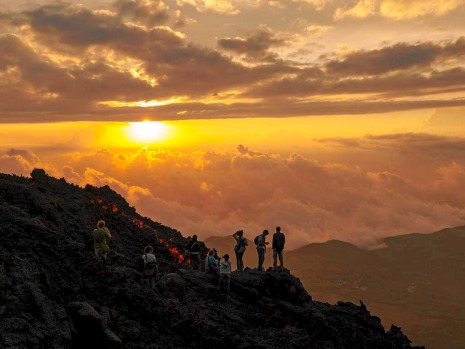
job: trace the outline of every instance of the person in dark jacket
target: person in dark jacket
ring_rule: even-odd
[[[277,260],[279,256],[280,266],[278,267],[282,268],[284,267],[283,262],[283,251],[285,244],[285,236],[281,231],[281,230],[280,226],[276,227],[276,231],[273,236],[272,242],[273,256],[273,267],[277,269]]]
[[[244,267],[243,262],[243,256],[245,252],[248,242],[246,238],[242,235],[244,234],[242,230],[240,230],[233,234],[233,236],[236,241],[236,245],[234,248],[237,264],[237,270],[239,271],[243,271]]]
[[[198,242],[198,238],[197,235],[193,235],[192,239],[191,240],[188,244],[186,248],[192,267],[192,269],[197,270],[201,269],[200,268],[201,261],[200,252],[200,246]]]

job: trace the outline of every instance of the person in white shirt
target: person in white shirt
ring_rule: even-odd
[[[230,287],[231,271],[231,262],[228,254],[226,254],[221,258],[220,263],[220,280],[219,284],[220,286],[220,290],[224,290],[225,294],[229,296]]]
[[[155,288],[155,276],[157,272],[158,274],[158,263],[156,257],[153,253],[153,248],[151,245],[147,245],[144,250],[144,254],[142,257],[142,259],[144,263],[144,269],[143,274],[145,278],[147,278],[152,288]]]

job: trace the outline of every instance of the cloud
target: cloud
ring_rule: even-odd
[[[461,37],[456,40],[441,44],[430,42],[424,42],[415,44],[401,43],[379,49],[371,50],[361,50],[350,53],[340,60],[331,60],[326,64],[326,68],[330,73],[347,75],[360,75],[383,74],[394,71],[404,70],[421,67],[428,67],[437,62],[445,63],[448,60],[459,59],[465,56],[465,37]]]
[[[316,10],[320,11],[324,9],[328,4],[333,2],[333,0],[290,0],[294,3],[301,4],[309,4],[313,6]]]
[[[83,174],[82,179],[84,183],[87,183],[98,187],[107,185],[109,186],[118,193],[123,196],[131,203],[137,203],[142,199],[147,197],[151,197],[150,191],[145,188],[139,186],[126,184],[112,177],[105,175],[104,173],[91,168],[86,168]],[[64,168],[66,174],[72,173],[75,179],[79,178],[74,170],[71,169],[71,171]]]
[[[69,48],[87,49],[93,46],[108,46],[114,50],[124,52],[131,55],[144,57],[142,52],[137,55],[136,46],[150,44],[151,51],[145,54],[155,54],[155,49],[172,45],[176,47],[183,46],[182,35],[173,31],[167,27],[146,28],[125,23],[120,17],[113,13],[95,11],[91,11],[86,8],[63,4],[56,5],[46,5],[35,10],[22,13],[30,23],[31,28],[43,42],[53,47],[60,48],[59,44],[65,45]],[[162,57],[162,52],[156,57]]]
[[[26,175],[35,167],[45,167],[48,173],[82,186],[88,183],[99,186],[108,185],[122,195],[142,214],[179,230],[186,235],[197,234],[203,239],[213,235],[227,236],[238,229],[244,229],[249,238],[266,228],[271,229],[277,225],[282,226],[289,238],[289,248],[295,248],[311,242],[339,239],[352,242],[362,246],[376,246],[381,237],[414,232],[431,232],[445,227],[463,224],[465,216],[465,195],[462,189],[465,176],[465,138],[410,133],[343,139],[334,138],[317,140],[324,146],[326,161],[316,161],[313,157],[303,154],[281,155],[256,151],[242,144],[234,152],[181,152],[141,150],[136,152],[116,152],[108,150],[85,152],[54,158],[53,163],[44,164],[39,155],[24,150],[10,149],[0,157],[0,171]]]
[[[433,114],[423,125],[423,129],[425,132],[445,134],[458,136],[462,136],[464,134],[465,116],[465,108],[450,108],[442,110],[435,110]]]
[[[337,9],[334,15],[335,20],[340,20],[346,17],[364,18],[376,15],[399,20],[407,19],[429,15],[440,16],[452,11],[464,5],[462,0],[447,0],[443,1],[429,0],[412,0],[408,1],[398,0],[358,0],[356,4],[352,7],[346,8],[341,7]]]
[[[167,26],[171,11],[163,1],[133,0],[118,0],[111,11],[103,9],[91,10],[83,6],[62,3],[40,6],[26,11],[2,13],[2,21],[9,28],[0,37],[0,120],[7,122],[78,120],[138,120],[145,116],[161,119],[192,119],[258,117],[270,116],[275,117],[360,113],[381,113],[390,111],[463,106],[465,102],[456,96],[463,91],[465,41],[463,37],[447,41],[401,42],[374,49],[352,49],[348,52],[310,58],[311,52],[300,51],[298,61],[287,60],[292,56],[292,44],[297,34],[262,26],[245,36],[220,38],[217,42],[219,50],[189,42],[186,35]],[[307,2],[283,3],[284,9],[271,8],[264,0],[247,3],[238,0],[224,3],[239,9],[277,11],[293,11],[300,6],[314,6]],[[330,26],[304,21],[305,25],[295,24],[313,38],[328,30]],[[177,28],[183,25],[179,9],[171,18]]]
[[[0,85],[0,97],[3,102],[0,111],[7,112],[22,112],[33,111],[37,112],[55,110],[65,110],[69,113],[78,110],[82,112],[96,104],[100,99],[137,98],[148,96],[152,87],[146,82],[136,79],[128,72],[122,72],[112,69],[106,62],[87,62],[77,66],[70,66],[66,68],[42,56],[27,45],[19,37],[12,35],[2,35],[0,39],[0,51],[3,55],[0,59],[0,74],[7,77]],[[12,87],[12,80],[16,80]]]
[[[281,225],[289,237],[289,247],[295,248],[310,242],[340,239],[366,246],[376,245],[381,237],[414,232],[431,232],[445,227],[463,224],[465,213],[465,198],[462,188],[465,170],[465,140],[461,138],[444,137],[421,134],[398,134],[350,139],[326,139],[319,142],[330,142],[331,146],[324,148],[334,153],[334,161],[318,161],[304,154],[280,155],[255,151],[243,145],[234,152],[171,152],[142,150],[134,153],[117,153],[110,151],[84,153],[60,159],[54,166],[58,174],[77,184],[108,185],[125,197],[141,213],[179,230],[186,235],[198,234],[203,240],[212,235],[228,235],[240,228],[250,237],[264,229]]]
[[[281,67],[266,67],[248,68],[233,62],[228,58],[211,49],[198,47],[185,42],[182,35],[166,27],[157,27],[146,29],[121,22],[117,17],[97,14],[81,8],[76,9],[72,7],[48,6],[29,13],[32,29],[46,42],[54,41],[51,45],[63,44],[71,48],[78,48],[90,50],[93,46],[101,46],[114,51],[121,55],[123,59],[129,57],[142,63],[142,70],[154,79],[153,97],[165,97],[183,95],[203,95],[225,89],[262,79],[270,73],[283,71]],[[84,29],[80,28],[83,22]]]
[[[377,94],[377,98],[384,97],[429,96],[436,94],[451,92],[457,92],[465,90],[465,69],[459,68],[443,71],[433,71],[427,76],[416,73],[407,74],[403,73],[395,73],[388,76],[382,76],[370,77],[363,79],[355,78],[321,80],[317,77],[313,78],[298,76],[294,78],[288,78],[269,81],[268,83],[258,86],[245,93],[249,96],[266,98],[274,97],[287,97],[302,98],[309,95],[314,95],[361,94]]]
[[[382,0],[380,7],[380,11],[382,15],[391,18],[400,19],[411,18],[428,15],[443,15],[456,9],[465,4],[462,0],[444,0],[440,1],[430,0],[412,0],[408,1],[396,0]]]
[[[434,182],[435,193],[437,197],[444,202],[446,202],[454,206],[461,206],[465,199],[465,191],[456,189],[465,182],[465,167],[463,164],[459,164],[453,161],[450,165],[442,167],[436,170],[440,177]]]
[[[196,8],[197,11],[202,12],[211,12],[230,15],[234,15],[240,12],[236,5],[236,3],[240,1],[228,0],[177,0],[177,3],[179,6],[190,5]]]
[[[308,25],[305,29],[305,30],[309,35],[316,36],[320,36],[333,28],[332,26],[320,25]]]
[[[340,20],[346,17],[367,18],[365,17],[371,16],[375,14],[376,10],[377,0],[359,0],[355,6],[351,8],[347,9],[338,8],[336,11],[334,16],[335,20]]]
[[[182,35],[166,27],[147,28],[126,23],[114,14],[66,5],[47,5],[21,14],[23,22],[28,23],[37,40],[51,50],[44,52],[17,36],[8,34],[0,36],[2,56],[0,60],[0,73],[5,84],[0,86],[0,95],[4,118],[16,113],[34,111],[39,114],[48,112],[63,113],[86,119],[97,113],[104,116],[105,108],[110,116],[113,110],[102,107],[99,102],[108,101],[116,105],[120,102],[145,101],[183,96],[205,96],[227,89],[243,86],[290,69],[281,65],[271,65],[255,67],[246,67],[211,49],[198,47],[185,42]],[[68,59],[57,60],[56,52],[64,53]],[[75,55],[82,57],[76,60]]]
[[[238,37],[234,38],[226,38],[218,40],[218,46],[223,49],[254,58],[263,58],[268,55],[268,56],[273,55],[268,51],[273,47],[277,47],[286,45],[286,40],[282,38],[278,38],[275,34],[269,31],[262,30],[258,30],[246,38],[242,38]]]
[[[41,164],[39,158],[35,154],[23,149],[12,149],[7,150],[4,154],[0,156],[0,172],[5,173],[18,175],[22,175],[26,176],[30,174],[34,167]]]
[[[123,18],[128,18],[136,22],[140,22],[149,26],[153,26],[165,24],[169,20],[170,16],[168,11],[168,7],[163,0],[117,0],[113,6]]]

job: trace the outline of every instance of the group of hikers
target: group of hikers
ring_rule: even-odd
[[[216,249],[210,249],[204,261],[204,268],[206,273],[213,274],[218,281],[219,289],[229,295],[231,269],[232,265],[229,254],[225,254],[220,258],[217,253]],[[93,231],[95,256],[99,260],[105,263],[109,251],[108,240],[111,239],[111,234],[104,221],[100,220],[97,224],[97,228]],[[153,288],[155,285],[155,278],[158,273],[158,262],[151,245],[144,247],[144,252],[142,256],[143,268],[143,275],[147,279]],[[272,238],[273,262],[273,268],[278,269],[284,268],[283,257],[283,252],[286,240],[281,228],[278,226]],[[193,235],[186,247],[185,257],[190,263],[193,270],[201,270],[201,247],[199,243],[197,235]],[[242,272],[244,269],[243,257],[248,245],[248,241],[244,236],[243,230],[238,230],[232,236],[236,242],[234,249],[237,265],[237,271]],[[266,241],[269,232],[265,229],[262,233],[253,239],[258,255],[258,265],[257,270],[264,271],[263,267],[268,241]]]
[[[284,268],[283,257],[283,252],[285,244],[285,236],[278,225],[272,239],[273,261],[273,268]],[[234,249],[237,263],[237,271],[243,271],[244,269],[243,257],[249,242],[244,236],[243,230],[239,230],[232,235],[236,242]],[[197,235],[194,235],[186,247],[186,257],[189,259],[193,269],[200,269],[201,259],[200,253],[201,251]],[[268,230],[265,229],[262,233],[254,238],[254,243],[255,243],[258,256],[258,265],[257,269],[260,271],[265,271],[263,266],[265,258],[266,246],[270,243],[265,240],[269,234]],[[210,252],[216,253],[216,249],[212,249]],[[217,261],[221,258],[216,257]],[[229,255],[224,255],[227,256],[229,261]],[[278,266],[278,258],[280,266]]]
[[[279,257],[279,268],[284,268],[283,257],[283,252],[285,244],[285,236],[282,232],[280,227],[278,225],[272,239],[273,261],[273,267],[278,268],[277,262]],[[237,263],[237,271],[243,271],[244,267],[243,262],[243,257],[248,245],[248,240],[244,236],[244,232],[241,229],[232,235],[236,241],[236,246],[234,247]],[[260,271],[264,271],[263,265],[265,260],[266,246],[270,243],[265,240],[269,234],[268,230],[265,229],[262,233],[254,238],[254,243],[255,243],[258,256],[258,265],[257,269]]]

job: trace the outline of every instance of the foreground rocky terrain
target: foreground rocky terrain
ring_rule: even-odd
[[[330,349],[336,348],[379,349],[411,348],[409,339],[394,325],[386,333],[379,318],[370,314],[364,305],[340,302],[334,305],[313,301],[300,282],[286,270],[261,272],[249,269],[242,273],[233,272],[230,299],[219,292],[211,276],[199,271],[192,271],[184,260],[183,249],[187,241],[178,231],[142,217],[120,196],[107,187],[97,188],[90,186],[80,188],[48,176],[41,170],[34,170],[30,178],[0,175],[0,348],[83,348],[89,346],[107,348],[203,348],[211,347],[232,348],[297,348]],[[108,263],[101,267],[94,258],[91,232],[100,218],[105,220],[113,235]],[[154,290],[140,277],[139,262],[144,245],[154,244],[161,271]]]

